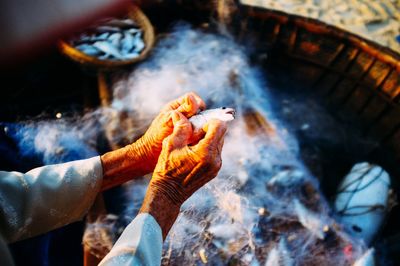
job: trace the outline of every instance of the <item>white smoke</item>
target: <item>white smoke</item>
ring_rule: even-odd
[[[279,239],[292,239],[291,232],[297,236],[293,243],[301,243],[300,247],[288,244],[287,250],[280,255],[290,253],[290,258],[281,258],[287,261],[295,260],[300,266],[309,261],[308,253],[315,255],[315,261],[325,260],[342,265],[349,263],[361,253],[363,247],[332,227],[335,223],[329,216],[329,208],[318,188],[317,183],[298,158],[298,146],[296,141],[272,113],[270,101],[274,100],[260,70],[249,64],[245,49],[228,37],[191,29],[188,25],[180,24],[174,28],[168,36],[159,42],[151,57],[139,66],[129,75],[115,84],[113,105],[132,114],[141,121],[152,118],[167,102],[190,91],[196,91],[206,102],[209,109],[223,106],[232,107],[237,110],[237,117],[229,126],[222,154],[223,165],[217,177],[207,185],[192,196],[182,207],[182,211],[170,232],[165,245],[163,264],[170,265],[178,265],[184,263],[195,264],[205,260],[215,265],[224,265],[235,262],[245,265],[258,265],[267,259],[268,253],[276,246],[281,247]],[[342,253],[343,245],[354,245],[352,258],[345,257]],[[323,242],[329,232],[334,235],[337,245],[330,246]],[[270,237],[264,228],[279,234],[279,238]],[[285,223],[292,224],[293,229],[283,228]],[[312,186],[311,192],[307,194],[302,191]],[[128,197],[134,197],[137,203],[137,196],[128,193]],[[126,213],[133,215],[131,206]],[[319,246],[318,254],[312,252]],[[261,209],[267,210],[267,218]]]

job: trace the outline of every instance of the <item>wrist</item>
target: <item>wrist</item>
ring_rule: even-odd
[[[105,190],[115,186],[119,185],[136,177],[142,176],[152,171],[152,165],[150,165],[149,161],[144,158],[143,153],[142,142],[136,142],[126,146],[117,150],[106,153],[100,157],[103,169],[103,181],[102,190]]]
[[[175,198],[171,198],[171,192],[167,192],[158,185],[150,184],[147,191],[139,213],[147,213],[153,216],[157,222],[159,224],[163,234],[163,239],[165,239],[168,233],[175,221],[179,214],[181,203]]]
[[[154,169],[158,159],[158,156],[161,150],[157,153],[156,148],[148,145],[145,143],[152,143],[152,141],[147,139],[145,135],[144,135],[131,145],[131,149],[133,153],[137,155],[138,159],[142,162],[143,162],[142,166],[142,170],[146,174],[151,173]]]

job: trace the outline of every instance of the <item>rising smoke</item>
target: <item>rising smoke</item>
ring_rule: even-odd
[[[234,263],[241,265],[258,265],[276,260],[283,261],[278,265],[325,265],[330,264],[346,265],[359,255],[363,247],[349,238],[331,218],[329,208],[318,188],[318,184],[298,158],[298,144],[272,113],[270,103],[274,100],[260,70],[248,63],[246,51],[228,37],[191,29],[188,25],[182,24],[175,27],[169,35],[158,44],[151,58],[139,66],[135,71],[114,86],[115,105],[122,106],[140,119],[152,118],[166,102],[190,91],[196,91],[206,102],[208,108],[226,106],[235,108],[238,112],[237,119],[230,124],[222,155],[223,163],[219,176],[194,195],[182,207],[182,211],[165,244],[163,264],[167,265],[194,264],[207,261],[215,265]],[[352,254],[344,253],[343,248],[352,247]],[[138,209],[132,203],[126,214],[134,214],[130,208]]]

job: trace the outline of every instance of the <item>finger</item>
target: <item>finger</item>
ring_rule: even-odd
[[[206,132],[204,138],[201,140],[199,142],[196,146],[200,147],[198,148],[206,147],[210,145],[216,144],[218,145],[223,139],[226,132],[227,128],[226,122],[217,119],[213,119],[204,125],[203,130]]]
[[[167,103],[162,110],[162,112],[165,112],[175,110],[182,104],[184,103],[186,95],[180,97],[179,98],[174,100]]]
[[[170,145],[172,145],[172,148],[179,148],[183,147],[187,145],[192,134],[192,129],[191,125],[189,121],[184,115],[179,112],[175,111],[171,112],[171,116],[174,127],[172,134],[170,136]]]
[[[181,97],[175,100],[168,103],[162,110],[162,112],[168,112],[166,111],[176,110],[184,114],[186,117],[190,117],[194,115],[200,110],[201,110],[205,109],[205,104],[203,100],[196,94],[193,92],[189,93],[188,93]]]
[[[181,105],[177,110],[182,109],[181,112],[185,114],[188,117],[192,116],[196,114],[200,111],[205,109],[206,107],[205,102],[201,99],[199,95],[194,92],[191,92],[186,95],[187,96],[186,100],[186,104]]]
[[[161,113],[159,114],[157,118],[157,119],[153,120],[159,125],[157,126],[165,127],[165,126],[171,129],[171,133],[172,132],[174,125],[173,126],[173,121],[172,117],[173,111],[167,111],[169,112]]]
[[[197,105],[201,111],[206,109],[206,105],[204,101],[202,99],[198,94],[194,92],[192,92],[188,93],[192,95],[194,100],[196,101]]]

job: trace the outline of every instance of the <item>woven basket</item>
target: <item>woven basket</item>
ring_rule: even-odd
[[[140,9],[140,8],[132,4],[127,11],[127,16],[136,22],[143,31],[143,38],[145,43],[145,47],[138,57],[132,59],[126,60],[101,60],[96,57],[90,56],[82,52],[70,45],[67,41],[61,40],[59,41],[58,46],[61,52],[71,59],[85,66],[107,69],[107,68],[111,68],[125,66],[133,64],[142,60],[148,55],[154,44],[155,39],[153,26],[145,15]]]

